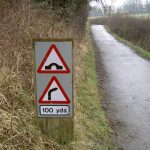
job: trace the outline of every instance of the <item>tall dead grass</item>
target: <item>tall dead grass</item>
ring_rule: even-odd
[[[0,149],[5,150],[31,149],[40,150],[54,149],[55,150],[60,149],[64,149],[62,146],[50,140],[44,135],[40,132],[36,125],[35,104],[34,94],[33,71],[33,61],[32,38],[69,38],[73,37],[73,33],[71,28],[63,20],[59,20],[56,18],[54,13],[49,10],[45,11],[41,9],[31,9],[29,12],[29,5],[28,0],[21,0],[16,6],[15,3],[12,5],[7,1],[2,0],[0,3],[0,7],[2,8],[0,12],[1,19],[0,26]],[[75,44],[77,48],[80,44]]]

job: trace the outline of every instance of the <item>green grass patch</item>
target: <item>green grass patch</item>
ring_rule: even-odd
[[[150,59],[150,52],[149,52],[142,48],[138,46],[127,40],[126,40],[123,38],[119,36],[115,33],[111,31],[111,29],[107,26],[105,26],[105,29],[110,33],[119,41],[134,49],[136,53],[143,57],[147,59]]]
[[[77,91],[76,108],[75,113],[76,111],[76,118],[75,116],[76,121],[75,126],[75,141],[76,149],[89,150],[87,149],[94,150],[112,150],[116,149],[114,144],[112,142],[111,136],[113,132],[113,131],[109,126],[104,112],[101,107],[102,97],[99,92],[99,89],[97,84],[96,69],[95,54],[94,47],[92,43],[90,32],[88,27],[87,36],[87,42],[86,40],[88,50],[78,57],[80,57],[80,62],[83,62],[77,67],[80,67],[81,72],[79,73],[77,78],[78,82],[76,86],[77,86]]]

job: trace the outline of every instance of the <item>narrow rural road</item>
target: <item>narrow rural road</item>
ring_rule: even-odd
[[[112,120],[118,122],[118,128],[116,129],[117,139],[119,145],[122,149],[127,150],[150,150],[150,61],[144,59],[137,55],[132,49],[125,45],[117,41],[112,35],[107,32],[103,26],[99,25],[92,25],[91,28],[94,40],[99,51],[101,61],[106,72],[107,76],[108,91],[109,97],[107,100],[109,101],[111,107],[108,113]]]

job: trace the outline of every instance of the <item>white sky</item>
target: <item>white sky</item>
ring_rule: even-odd
[[[117,8],[121,7],[124,3],[126,0],[114,0],[114,7]],[[91,6],[95,6],[100,7],[100,4],[96,2],[91,2],[90,4]],[[105,1],[109,6],[111,4],[111,0],[105,0]],[[142,0],[140,1],[145,2],[147,0]]]

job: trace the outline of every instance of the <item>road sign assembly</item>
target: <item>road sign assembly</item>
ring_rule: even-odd
[[[35,65],[36,87],[36,91],[37,111],[38,117],[71,117],[73,113],[73,79],[72,77],[73,73],[73,69],[72,46],[72,41],[70,40],[57,41],[39,40],[34,40],[35,61]]]

